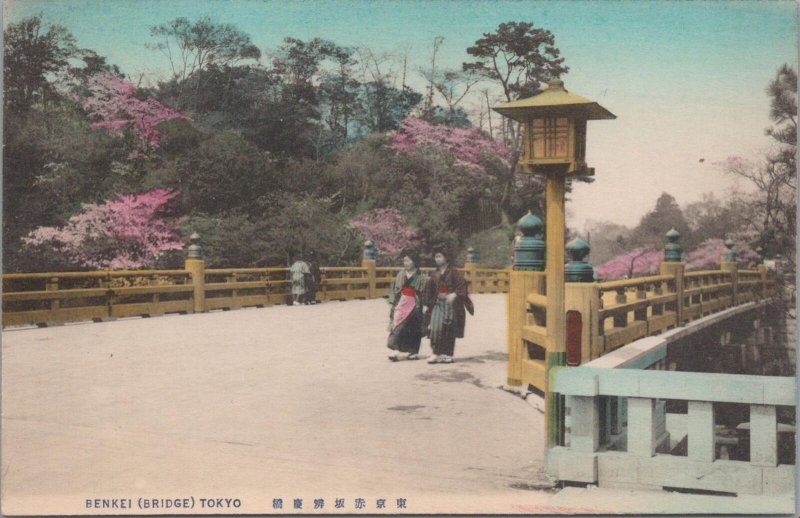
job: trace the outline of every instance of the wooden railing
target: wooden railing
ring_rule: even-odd
[[[547,316],[546,278],[544,272],[528,272],[514,271],[509,274],[510,285],[507,305],[509,362],[508,367],[508,385],[528,384],[544,390],[546,383],[546,374],[545,353],[548,347],[552,347],[552,337],[548,334],[546,324]]]
[[[188,265],[186,270],[148,270],[3,274],[3,326],[28,325],[50,325],[66,322],[86,320],[99,321],[128,316],[153,316],[168,313],[188,313],[197,311],[226,310],[255,306],[259,307],[287,303],[290,298],[291,284],[288,268],[252,268],[200,269],[197,280]],[[376,298],[385,296],[399,268],[375,267],[374,261],[364,261],[360,267],[321,267],[316,300],[320,301]],[[500,293],[508,290],[508,269],[479,269],[472,263],[467,263],[462,271],[469,282],[478,288],[470,290],[480,293]]]
[[[659,275],[599,282],[565,283],[565,307],[568,331],[571,322],[578,321],[579,339],[573,337],[567,348],[576,347],[581,350],[567,355],[578,360],[574,365],[587,362],[641,338],[658,334],[664,331],[733,306],[777,296],[777,288],[773,279],[769,278],[764,267],[753,270],[737,270],[735,263],[723,263],[720,269],[685,272],[683,263],[664,262]],[[544,360],[547,351],[553,349],[552,338],[546,327],[547,299],[544,272],[512,272],[509,295],[508,336],[509,363],[507,380],[509,385],[530,385],[542,391],[547,390]]]
[[[3,325],[40,324],[85,320],[96,320],[137,315],[150,316],[173,312],[187,312],[192,310],[192,287],[189,274],[183,270],[144,270],[136,271],[69,272],[29,274],[3,274]]]

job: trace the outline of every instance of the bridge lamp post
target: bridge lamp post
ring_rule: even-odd
[[[615,119],[615,115],[597,103],[579,95],[567,91],[562,80],[555,78],[548,81],[548,87],[534,96],[497,105],[493,109],[502,115],[519,122],[522,130],[522,147],[518,165],[525,172],[544,175],[546,180],[546,280],[548,304],[546,315],[547,332],[550,338],[546,351],[546,363],[548,373],[551,367],[566,365],[566,342],[564,293],[565,233],[565,185],[568,177],[594,176],[594,168],[588,167],[585,160],[586,153],[587,121],[592,120]],[[559,445],[564,412],[558,397],[546,390],[547,448]]]

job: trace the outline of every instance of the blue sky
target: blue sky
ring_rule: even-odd
[[[714,191],[721,194],[736,183],[715,170],[710,163],[730,155],[758,156],[770,144],[763,131],[769,125],[766,87],[782,63],[797,64],[797,9],[793,1],[717,1],[713,2],[665,1],[586,2],[576,1],[361,1],[171,0],[5,0],[4,25],[40,12],[48,22],[64,24],[76,37],[80,46],[94,49],[134,77],[142,74],[151,81],[168,76],[168,62],[157,52],[146,48],[150,27],[182,15],[191,19],[207,14],[217,21],[231,23],[248,33],[263,52],[278,46],[285,35],[304,39],[323,37],[341,45],[369,47],[378,52],[409,52],[411,80],[423,84],[412,67],[427,63],[435,36],[445,37],[436,61],[441,67],[456,68],[469,57],[464,50],[483,34],[505,21],[529,21],[552,32],[571,72],[563,77],[567,88],[599,102],[618,116],[618,120],[590,122],[588,160],[598,170],[594,184],[577,186],[568,205],[568,224],[580,231],[587,220],[609,220],[634,226],[664,190],[674,195],[681,204],[699,200],[703,192]]]

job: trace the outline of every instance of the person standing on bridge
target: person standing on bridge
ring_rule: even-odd
[[[299,305],[303,296],[306,292],[305,276],[311,273],[307,264],[299,256],[290,267],[291,289],[293,300],[293,305]]]
[[[423,316],[424,312],[423,299],[427,278],[418,268],[419,262],[419,256],[415,252],[408,250],[402,253],[403,268],[394,279],[388,292],[388,301],[391,307],[390,316],[389,334],[387,347],[392,350],[388,357],[390,361],[397,361],[401,359],[414,360],[419,359],[418,354],[423,334]]]
[[[448,255],[443,251],[437,251],[434,256],[436,268],[428,280],[425,299],[429,307],[426,314],[425,323],[427,333],[431,340],[432,356],[428,359],[428,363],[452,363],[456,338],[464,337],[466,315],[465,306],[468,302],[467,283],[463,276],[454,268],[450,267]]]

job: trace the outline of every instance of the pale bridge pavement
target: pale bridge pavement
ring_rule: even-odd
[[[468,317],[466,338],[457,342],[454,365],[429,365],[424,361],[388,362],[385,348],[388,307],[384,300],[334,302],[298,307],[282,306],[55,327],[5,330],[2,337],[2,513],[10,514],[146,513],[136,507],[138,498],[196,498],[192,513],[465,513],[662,512],[675,505],[720,513],[719,500],[740,500],[734,508],[747,513],[745,500],[670,494],[645,495],[605,490],[544,490],[543,416],[532,396],[527,401],[499,389],[505,377],[505,295],[474,295],[476,317]],[[132,499],[132,510],[86,509],[86,499]],[[239,508],[199,508],[199,498],[239,498]],[[283,499],[283,509],[273,508],[275,498]],[[314,500],[325,500],[323,509],[314,509]],[[345,500],[342,508],[333,507],[337,497]],[[302,499],[302,509],[293,509],[295,499]],[[426,339],[421,355],[431,354]],[[405,499],[405,508],[397,508],[397,498]],[[356,508],[356,498],[364,499],[363,508]]]

